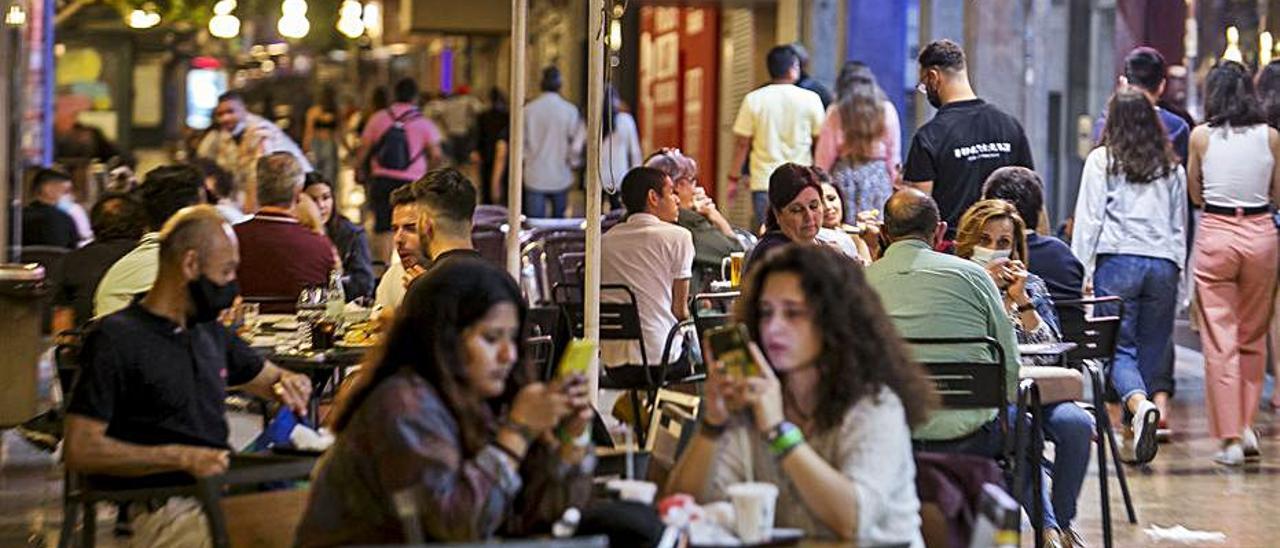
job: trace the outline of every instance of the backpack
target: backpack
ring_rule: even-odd
[[[398,117],[393,117],[392,124],[377,141],[373,148],[372,154],[380,167],[393,170],[406,170],[423,155],[425,151],[421,150],[415,155],[411,154],[409,141],[405,128],[405,123],[421,116],[420,112],[416,109],[411,109]],[[388,108],[387,112],[390,117],[392,112]]]

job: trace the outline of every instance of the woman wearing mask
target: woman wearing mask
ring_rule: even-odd
[[[1194,276],[1205,365],[1206,402],[1209,413],[1210,434],[1221,442],[1221,451],[1212,459],[1222,465],[1237,466],[1260,455],[1253,423],[1263,390],[1266,354],[1266,335],[1273,308],[1277,270],[1277,232],[1271,212],[1273,204],[1280,203],[1280,171],[1275,160],[1280,154],[1280,133],[1267,125],[1245,66],[1227,61],[1211,70],[1206,80],[1206,124],[1194,128],[1190,140],[1187,187],[1191,202],[1204,209],[1194,248]]]
[[[873,74],[865,64],[856,61],[845,64],[838,81],[839,101],[829,109],[815,148],[815,165],[829,172],[836,185],[841,188],[846,200],[844,222],[853,223],[858,213],[881,209],[892,192],[900,151],[900,124],[896,108],[878,85]]]
[[[304,189],[305,194],[311,198],[318,210],[318,219],[325,234],[333,244],[341,260],[345,298],[349,301],[359,298],[372,296],[374,288],[374,281],[371,255],[365,230],[336,212],[331,184],[316,172],[307,174]]]
[[[1027,248],[1024,223],[1013,205],[1003,200],[991,199],[975,203],[961,218],[957,230],[956,255],[984,266],[1001,292],[1006,312],[1015,329],[1019,344],[1059,342],[1060,334],[1052,298],[1042,279],[1026,271]],[[1073,401],[1045,405],[1044,435],[1055,446],[1054,459],[1047,470],[1053,479],[1051,496],[1044,508],[1052,510],[1045,527],[1057,530],[1049,534],[1070,540],[1068,546],[1084,546],[1082,535],[1071,526],[1077,514],[1077,500],[1088,469],[1094,425],[1091,416]]]
[[[766,232],[746,258],[743,267],[744,272],[756,261],[774,249],[791,243],[804,244],[823,244],[840,250],[840,245],[826,243],[818,237],[823,224],[826,207],[823,202],[823,193],[818,170],[788,162],[776,169],[770,177],[768,196],[769,206],[765,222]],[[858,258],[856,251],[849,257]]]
[[[832,250],[814,246],[790,246],[763,259],[744,281],[734,317],[750,332],[749,351],[761,370],[756,377],[730,373],[706,347],[709,376],[698,432],[669,476],[665,492],[691,493],[700,501],[723,499],[730,484],[747,481],[769,482],[778,487],[776,526],[798,528],[815,537],[856,541],[861,545],[896,545],[922,547],[910,428],[924,421],[936,397],[920,366],[913,361],[858,265]]]
[[[297,531],[298,546],[398,544],[422,542],[466,542],[491,538],[494,534],[527,535],[545,531],[568,506],[583,506],[590,494],[593,456],[586,433],[591,419],[585,379],[579,376],[549,384],[528,381],[535,374],[520,361],[519,344],[525,308],[517,286],[506,273],[477,259],[456,259],[440,265],[413,286],[374,363],[340,399],[332,426],[339,437],[315,472],[308,507]]]
[[[1157,453],[1156,430],[1162,413],[1149,398],[1151,394],[1165,402],[1174,387],[1166,351],[1173,330],[1180,273],[1186,254],[1186,178],[1151,102],[1139,91],[1123,89],[1111,98],[1101,146],[1093,150],[1086,160],[1075,210],[1072,250],[1085,266],[1085,284],[1099,296],[1118,296],[1124,301],[1124,313],[1109,377],[1123,404],[1133,435],[1133,461],[1149,463]]]

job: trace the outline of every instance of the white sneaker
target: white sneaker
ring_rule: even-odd
[[[1132,426],[1134,433],[1134,463],[1139,464],[1145,464],[1151,462],[1156,455],[1158,448],[1156,436],[1158,428],[1159,416],[1159,409],[1149,400],[1140,404],[1132,419]]]
[[[1242,433],[1241,442],[1243,456],[1246,461],[1261,460],[1261,454],[1259,446],[1259,441],[1256,433],[1252,427],[1246,427]]]
[[[1214,462],[1221,465],[1234,467],[1240,466],[1244,463],[1245,459],[1243,448],[1239,441],[1229,443],[1212,458]]]

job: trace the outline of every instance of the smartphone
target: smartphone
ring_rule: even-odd
[[[557,378],[563,379],[575,375],[587,375],[591,358],[595,355],[597,348],[596,343],[583,339],[572,339],[568,344],[561,358],[557,371]]]
[[[756,363],[749,350],[747,343],[750,339],[746,325],[739,323],[732,323],[710,330],[706,335],[718,361],[724,364],[729,375],[743,378],[761,375],[760,364]]]

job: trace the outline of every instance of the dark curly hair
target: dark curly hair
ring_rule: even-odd
[[[760,340],[760,298],[765,281],[773,274],[792,273],[799,275],[814,324],[821,333],[821,351],[816,364],[821,379],[814,399],[818,402],[814,418],[817,429],[821,432],[839,427],[849,409],[866,397],[876,397],[882,387],[888,386],[902,402],[908,425],[912,427],[924,423],[936,402],[936,396],[922,366],[915,362],[884,309],[877,294],[867,282],[860,265],[840,253],[820,246],[788,245],[767,257],[751,269],[743,283],[743,292],[736,305],[735,318],[747,326],[753,339]]]
[[[1122,89],[1114,94],[1109,103],[1107,120],[1102,137],[1102,145],[1107,147],[1107,172],[1112,175],[1123,175],[1130,183],[1145,183],[1165,177],[1179,165],[1179,160],[1174,152],[1156,110],[1144,93],[1133,89]]]
[[[1272,128],[1280,128],[1280,58],[1270,62],[1261,70],[1257,78],[1256,89],[1261,101],[1263,110],[1268,123]]]
[[[486,402],[476,394],[468,379],[463,347],[463,332],[482,319],[494,305],[505,303],[516,305],[520,321],[518,333],[523,333],[527,309],[518,287],[506,272],[481,260],[463,258],[442,263],[412,285],[396,315],[394,323],[370,361],[373,365],[340,394],[331,426],[335,432],[342,432],[362,404],[381,382],[406,369],[421,377],[435,389],[458,424],[462,453],[469,458],[483,449],[493,434],[488,418],[500,413],[510,404],[521,387],[534,379],[532,368],[522,360],[523,354],[517,345],[517,364],[508,376],[506,389],[502,395]]]

